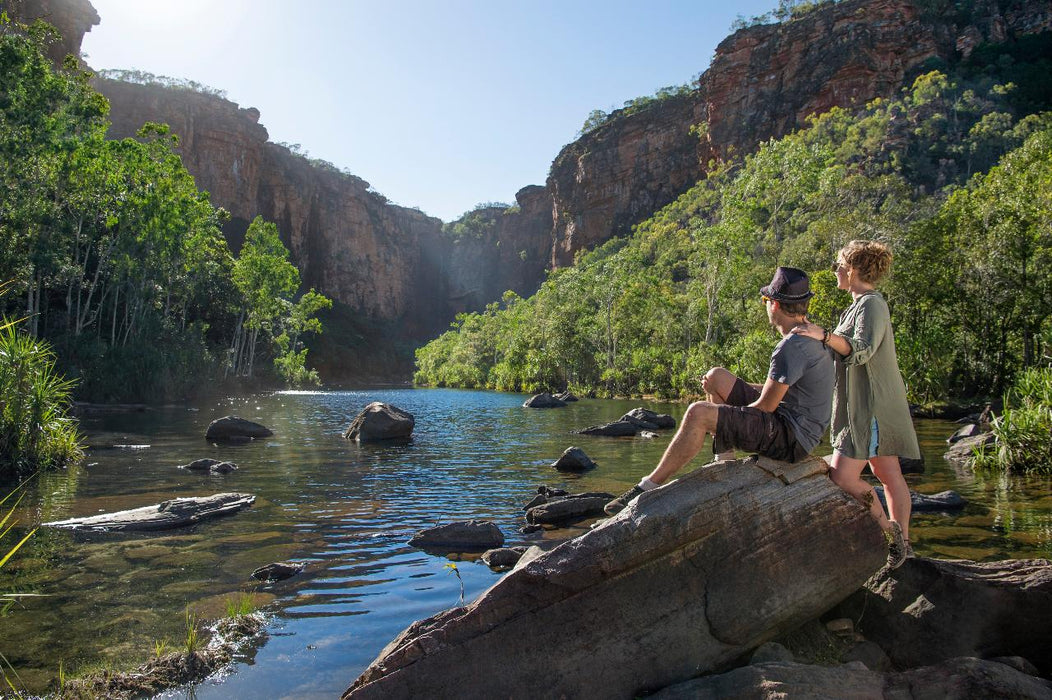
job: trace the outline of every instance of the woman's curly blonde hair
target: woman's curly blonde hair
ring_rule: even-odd
[[[875,284],[885,276],[890,269],[893,257],[890,248],[884,244],[876,241],[852,240],[841,249],[838,255],[838,259],[848,266],[854,269],[861,281],[870,284]]]

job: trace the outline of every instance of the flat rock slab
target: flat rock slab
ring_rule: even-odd
[[[911,490],[910,494],[911,500],[911,508],[913,512],[939,512],[960,510],[967,504],[967,500],[955,491],[947,490],[931,495],[920,494]],[[887,508],[883,486],[875,486],[874,489],[881,503]]]
[[[501,547],[505,540],[499,528],[493,522],[478,520],[471,520],[445,524],[420,531],[410,539],[409,545],[424,549],[450,551],[481,551]]]
[[[262,425],[236,416],[227,416],[212,421],[208,427],[205,438],[209,440],[230,441],[237,441],[248,440],[272,436],[274,432]]]
[[[624,420],[620,420],[599,426],[592,426],[575,432],[582,435],[614,437],[622,437],[633,436],[641,429],[636,423]]]
[[[359,442],[377,442],[389,440],[409,439],[415,426],[415,416],[391,404],[379,402],[372,402],[365,407],[352,421],[344,433],[345,438],[355,440]]]
[[[472,603],[413,624],[388,645],[368,669],[345,691],[344,698],[507,697],[510,689],[523,689],[521,696],[631,698],[719,668],[769,640],[818,616],[861,586],[885,563],[886,549],[880,528],[864,509],[827,478],[825,463],[814,457],[793,466],[752,458],[711,464],[641,496],[612,519],[514,569]]]
[[[222,493],[211,496],[180,498],[169,500],[156,505],[94,516],[44,523],[43,526],[74,530],[103,532],[140,531],[150,531],[171,529],[193,524],[204,520],[234,513],[251,505],[256,500],[254,495],[239,493]]]
[[[552,408],[565,407],[568,403],[555,397],[548,393],[542,393],[532,396],[523,403],[523,407],[532,408]]]

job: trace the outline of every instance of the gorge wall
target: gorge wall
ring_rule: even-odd
[[[232,212],[227,234],[236,249],[249,222],[258,214],[277,223],[305,282],[343,305],[350,314],[375,322],[374,332],[415,342],[432,337],[460,311],[479,309],[509,288],[524,296],[536,290],[547,268],[572,264],[574,254],[622,234],[695,184],[712,162],[750,152],[759,143],[801,127],[810,114],[894,94],[907,81],[934,63],[955,64],[979,44],[1009,42],[1022,35],[1052,30],[1052,1],[978,0],[968,16],[938,16],[914,0],[849,0],[823,6],[785,23],[749,27],[736,32],[719,44],[710,66],[690,92],[652,102],[639,110],[617,110],[602,124],[560,150],[544,186],[525,186],[512,209],[481,209],[448,226],[463,235],[444,233],[442,222],[419,211],[390,204],[363,180],[269,142],[258,111],[241,107],[220,97],[177,88],[143,85],[99,79],[96,86],[111,102],[112,138],[131,136],[146,120],[168,123],[180,138],[183,161],[214,203]],[[101,20],[87,0],[23,0],[3,3],[14,18],[44,17],[60,28],[65,38],[54,51],[79,53],[83,33]]]

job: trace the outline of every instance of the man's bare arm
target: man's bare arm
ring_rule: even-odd
[[[789,385],[777,382],[769,377],[763,386],[760,390],[760,395],[758,399],[748,405],[769,413],[774,412],[789,388]]]

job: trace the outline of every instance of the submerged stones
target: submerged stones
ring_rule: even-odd
[[[49,522],[42,525],[65,529],[91,531],[146,531],[170,529],[196,523],[203,520],[233,513],[249,506],[255,501],[255,495],[240,493],[221,493],[206,497],[176,498],[151,506],[88,517]]]
[[[226,416],[215,420],[208,426],[205,437],[209,440],[237,442],[246,442],[253,439],[273,436],[273,431],[260,424],[235,416]]]
[[[224,474],[233,472],[238,468],[235,463],[208,458],[202,458],[183,465],[178,465],[178,469],[185,469],[191,471],[203,472],[213,474]]]
[[[379,402],[372,402],[365,407],[352,421],[344,433],[345,438],[355,440],[359,442],[375,442],[410,438],[415,425],[415,419],[413,415],[391,404]]]

